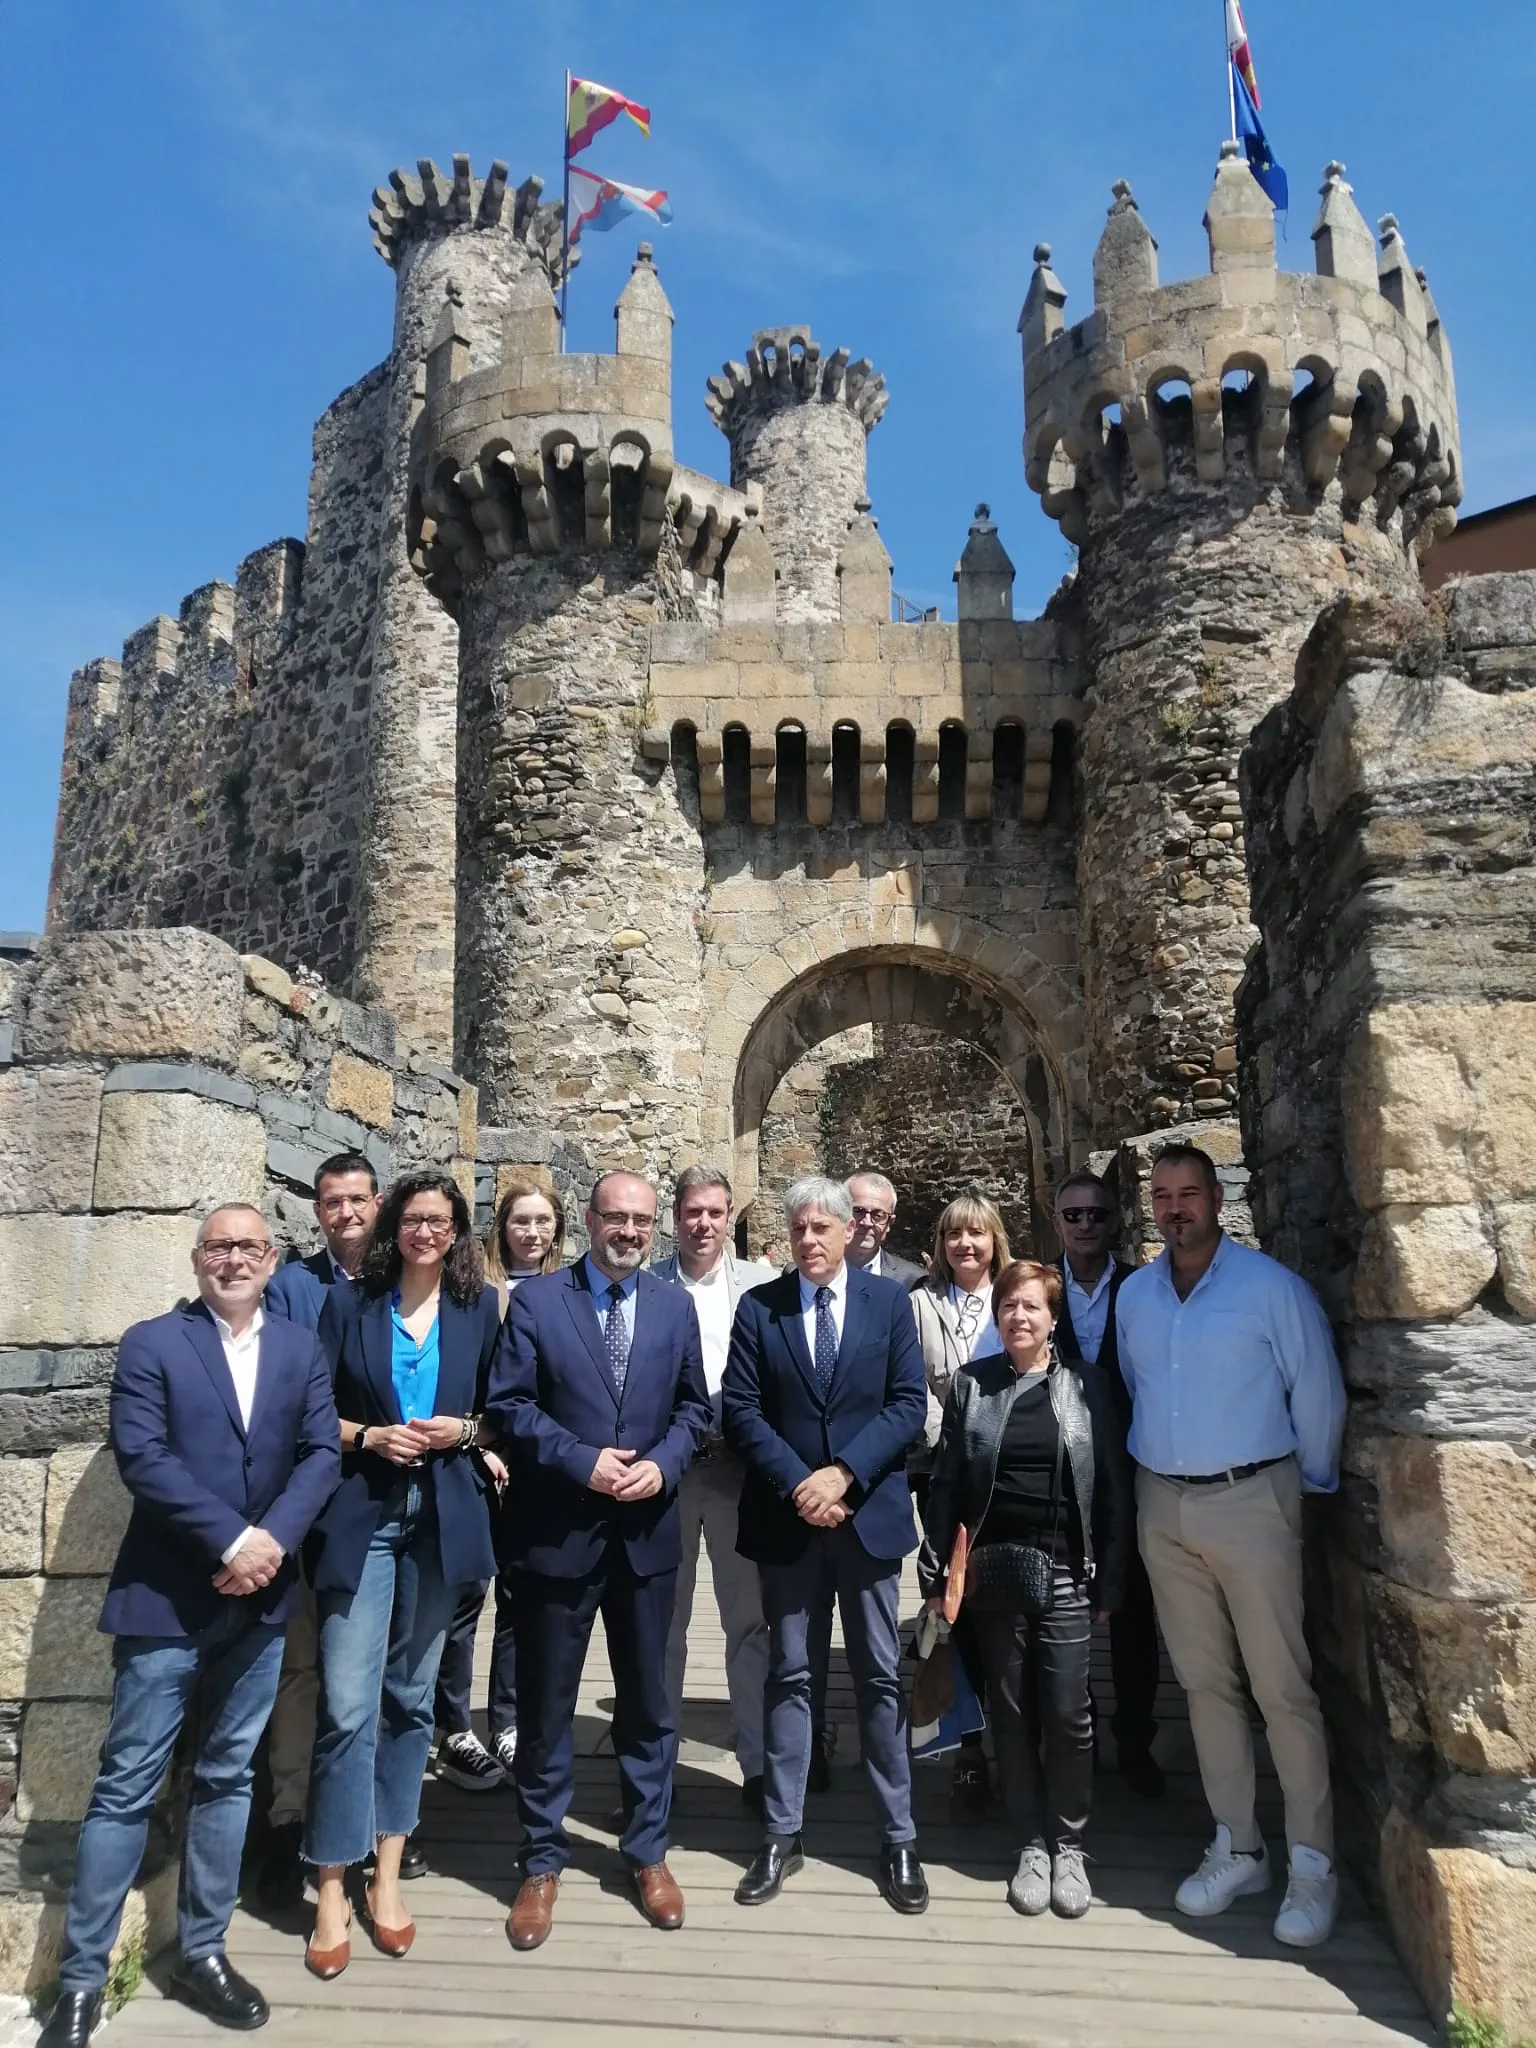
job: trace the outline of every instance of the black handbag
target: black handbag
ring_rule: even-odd
[[[1058,1421],[1058,1444],[1052,1486],[1052,1523],[1049,1549],[1011,1541],[986,1543],[969,1549],[965,1581],[965,1603],[989,1611],[1014,1611],[1036,1619],[1050,1612],[1054,1606],[1056,1545],[1060,1516],[1065,1431]]]

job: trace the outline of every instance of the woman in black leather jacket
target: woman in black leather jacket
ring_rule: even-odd
[[[1016,1260],[996,1278],[992,1308],[1005,1353],[978,1361],[951,1381],[931,1480],[918,1581],[931,1605],[941,1601],[957,1532],[966,1528],[971,1552],[963,1604],[985,1666],[997,1761],[1010,1817],[1021,1831],[1022,1849],[1007,1898],[1017,1911],[1079,1917],[1092,1901],[1080,1849],[1093,1787],[1093,1740],[1089,1693],[1090,1623],[1119,1605],[1135,1537],[1128,1463],[1106,1384],[1059,1361],[1051,1338],[1063,1291],[1058,1268]]]

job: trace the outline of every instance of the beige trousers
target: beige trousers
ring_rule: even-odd
[[[299,1599],[286,1626],[283,1662],[269,1728],[269,1761],[273,1794],[269,1817],[272,1827],[301,1822],[306,1816],[318,1706],[317,1617],[315,1594],[306,1577],[300,1573]]]
[[[1189,1485],[1141,1469],[1137,1474],[1140,1546],[1154,1593],[1157,1615],[1177,1677],[1188,1695],[1191,1724],[1204,1789],[1215,1820],[1227,1826],[1237,1850],[1256,1850],[1262,1841],[1256,1820],[1254,1746],[1241,1670],[1263,1715],[1284,1801],[1288,1843],[1333,1856],[1333,1823],[1326,1740],[1303,1629],[1300,1474],[1293,1458],[1233,1484]]]

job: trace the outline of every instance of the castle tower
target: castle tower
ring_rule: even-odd
[[[662,768],[643,752],[652,624],[694,616],[690,572],[717,562],[746,509],[737,494],[674,470],[671,428],[671,309],[644,243],[617,306],[614,355],[560,354],[556,305],[546,276],[532,269],[519,280],[504,315],[498,359],[476,368],[462,305],[445,298],[427,361],[424,402],[414,441],[411,537],[415,567],[459,623],[457,1011],[460,1059],[496,1123],[559,1123],[571,1140],[610,1161],[667,1171],[698,1137],[697,1056],[675,1048],[701,1043],[698,916],[704,882],[702,846]]]
[[[424,158],[415,177],[398,169],[374,195],[374,243],[396,274],[394,341],[388,365],[378,582],[372,615],[367,797],[359,862],[359,935],[353,985],[359,999],[389,1006],[407,1031],[448,1058],[453,1045],[453,950],[457,648],[454,622],[428,596],[409,564],[406,535],[411,425],[420,404],[425,357],[450,278],[459,291],[464,342],[474,363],[496,361],[502,311],[520,281],[532,273],[547,288],[561,261],[560,208],[540,205],[541,180],[533,176],[511,192],[506,163],[495,162],[483,181],[473,174],[468,157],[455,156],[451,179]]]
[[[706,406],[731,445],[731,482],[736,488],[761,487],[763,525],[779,569],[778,616],[783,621],[838,619],[840,607],[837,565],[844,540],[866,491],[866,441],[889,401],[883,378],[865,358],[851,364],[844,348],[824,357],[806,327],[785,327],[755,333],[745,364],[732,361],[708,385]]]
[[[1092,1122],[1099,1143],[1194,1117],[1231,1115],[1235,1098],[1232,998],[1252,939],[1237,776],[1239,755],[1256,720],[1290,691],[1298,648],[1322,606],[1345,591],[1411,600],[1418,591],[1418,560],[1453,523],[1461,492],[1456,407],[1448,346],[1393,219],[1386,217],[1379,256],[1337,163],[1328,167],[1315,231],[1316,275],[1277,271],[1273,210],[1232,143],[1226,143],[1206,213],[1211,275],[1160,287],[1154,242],[1127,184],[1119,182],[1095,259],[1092,316],[1065,330],[1063,290],[1042,244],[1022,315],[1026,479],[1079,552],[1075,584],[1091,686],[1080,754],[1079,888]]]

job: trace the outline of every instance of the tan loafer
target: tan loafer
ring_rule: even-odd
[[[508,1917],[506,1929],[511,1946],[516,1950],[527,1951],[542,1945],[550,1933],[559,1880],[554,1874],[525,1877]]]
[[[640,1868],[633,1875],[641,1911],[648,1921],[659,1929],[670,1931],[682,1927],[685,1912],[683,1893],[664,1862]]]

